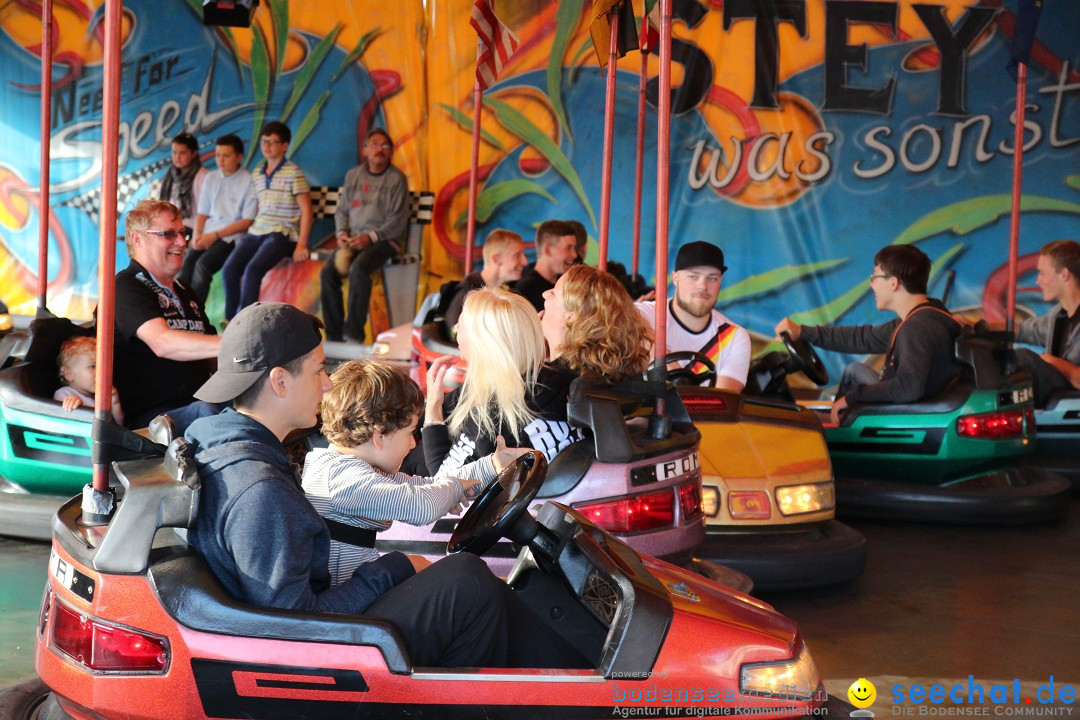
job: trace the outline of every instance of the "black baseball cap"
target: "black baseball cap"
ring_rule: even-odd
[[[703,241],[694,241],[681,247],[677,255],[675,265],[675,272],[690,267],[704,266],[717,267],[722,274],[728,269],[724,262],[724,255],[721,249],[711,243]]]
[[[282,366],[309,353],[322,343],[320,328],[324,327],[319,319],[286,303],[265,303],[257,302],[245,308],[232,319],[223,333],[218,354],[218,369],[195,393],[196,398],[207,402],[220,403],[231,401],[248,389],[270,369]]]

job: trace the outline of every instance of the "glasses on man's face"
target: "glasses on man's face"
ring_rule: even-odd
[[[378,149],[389,149],[392,147],[389,143],[379,142],[367,142],[367,147],[377,150]]]
[[[190,240],[191,233],[185,227],[185,229],[178,231],[174,229],[158,230],[143,230],[142,232],[153,235],[168,241],[173,241],[179,236],[183,238],[185,242]]]
[[[261,145],[266,146],[274,146],[282,144],[283,141],[275,138],[265,138],[265,137],[260,140]]]
[[[890,274],[872,274],[869,278],[870,283],[872,284],[874,280],[879,278],[884,279],[894,277]]]

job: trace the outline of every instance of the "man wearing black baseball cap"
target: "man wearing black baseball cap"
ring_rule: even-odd
[[[465,552],[440,561],[418,574],[408,556],[393,551],[357,568],[350,579],[331,587],[329,568],[330,533],[324,521],[305,496],[282,442],[291,431],[314,426],[323,393],[330,389],[318,319],[285,303],[256,303],[237,313],[222,335],[217,371],[195,394],[208,402],[232,402],[234,407],[192,423],[185,436],[193,445],[202,485],[198,515],[187,537],[229,594],[237,600],[257,606],[319,612],[360,613],[391,620],[399,630],[415,666],[583,667],[583,658],[555,633],[533,634],[541,620],[477,557]]]
[[[670,353],[684,351],[700,352],[712,360],[716,368],[716,387],[741,393],[746,383],[751,353],[751,343],[748,331],[733,323],[715,308],[724,273],[727,269],[722,250],[711,242],[695,241],[683,245],[677,254],[672,278],[676,293],[668,304],[666,332],[666,351]],[[652,327],[655,321],[655,301],[641,301],[636,305]],[[702,363],[690,362],[691,369],[695,371],[702,369]]]

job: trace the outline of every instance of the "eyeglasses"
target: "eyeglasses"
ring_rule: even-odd
[[[890,278],[894,276],[891,274],[872,274],[869,278],[871,285],[875,279],[880,279]]]
[[[169,241],[175,240],[178,235],[186,241],[190,240],[191,234],[186,228],[179,231],[173,229],[161,230],[142,230],[141,232],[147,233]]]
[[[388,143],[378,142],[369,142],[366,146],[372,149],[389,149],[393,146]]]
[[[271,146],[283,144],[283,141],[273,138],[267,138],[265,137],[260,140],[261,145],[269,145]]]

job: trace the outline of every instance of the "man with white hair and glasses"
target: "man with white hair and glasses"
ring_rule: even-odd
[[[175,279],[183,265],[188,238],[179,209],[168,201],[145,200],[127,214],[125,228],[130,264],[116,275],[115,306],[115,384],[125,406],[126,425],[132,428],[145,427],[156,415],[167,412],[181,431],[196,417],[219,411],[220,407],[194,401],[194,392],[210,377],[220,341],[196,296]]]

